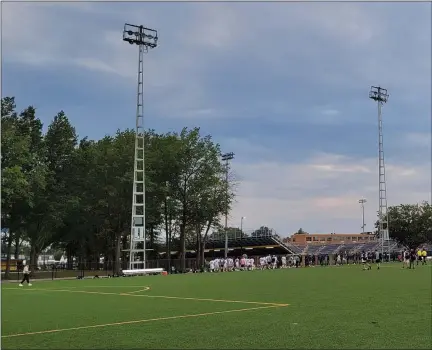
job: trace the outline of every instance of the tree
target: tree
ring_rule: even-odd
[[[127,260],[121,249],[127,248],[131,226],[132,194],[135,130],[118,131],[99,140],[90,140],[85,137],[78,141],[75,129],[64,112],[60,111],[54,118],[45,135],[34,106],[29,106],[18,115],[15,111],[15,98],[5,97],[2,101],[2,227],[8,228],[2,238],[10,258],[13,246],[17,256],[23,239],[30,245],[30,264],[36,264],[39,254],[47,248],[66,253],[69,269],[75,257],[82,264],[97,262],[103,257],[105,262],[114,262],[116,272],[120,269],[120,260]],[[230,208],[234,198],[234,183],[230,180],[227,187],[224,176],[225,170],[220,158],[220,147],[208,136],[202,137],[198,128],[190,130],[185,128],[179,133],[157,134],[153,129],[145,133],[145,196],[146,231],[150,246],[158,250],[161,231],[165,231],[166,249],[169,258],[171,246],[181,251],[182,263],[184,269],[185,247],[186,240],[197,245],[197,263],[202,264],[204,248],[209,232],[220,226],[220,219],[226,207]]]
[[[306,232],[301,228],[294,234],[307,234],[307,232]]]
[[[261,226],[261,227],[253,232],[252,233],[251,237],[258,237],[269,236],[275,234],[275,232],[271,229],[266,226]]]
[[[221,176],[224,172],[224,168],[220,158],[220,148],[218,144],[213,143],[210,136],[201,137],[199,127],[191,130],[184,128],[171,145],[176,147],[171,151],[175,157],[175,162],[172,167],[172,175],[169,181],[169,188],[172,189],[172,197],[180,202],[181,207],[181,211],[179,219],[180,225],[180,254],[182,268],[183,272],[185,268],[186,236],[187,233],[193,232],[197,233],[203,226],[204,217],[206,217],[205,223],[212,214],[210,208],[203,208],[199,205],[203,203],[211,203],[211,201],[206,199],[214,188],[220,188],[220,180]]]
[[[404,204],[389,207],[388,213],[389,229],[389,236],[400,244],[408,248],[413,249],[427,242],[432,243],[432,206],[428,202],[424,202],[419,205],[415,204]],[[378,228],[378,221],[375,226]]]
[[[22,214],[20,208],[23,202],[29,204],[32,199],[30,190],[31,184],[30,175],[28,165],[31,164],[31,138],[29,134],[21,131],[20,124],[20,120],[15,111],[15,105],[14,98],[5,97],[1,101],[2,118],[1,159],[1,183],[2,181],[1,195],[2,212],[1,223],[3,228],[7,228],[6,253],[6,276],[7,278],[10,270],[10,264],[12,244],[15,240],[15,256],[18,252],[20,235],[23,229],[22,224]]]

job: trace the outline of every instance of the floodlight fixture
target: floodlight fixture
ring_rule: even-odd
[[[385,103],[388,101],[389,95],[387,92],[387,89],[382,88],[378,86],[371,86],[371,89],[369,93],[369,98],[370,98],[378,102]]]
[[[141,25],[134,25],[126,23],[124,26],[123,35],[123,41],[125,41],[132,45],[134,44],[143,46],[147,49],[151,49],[156,47],[158,42],[158,36],[157,31],[153,29],[147,28]]]

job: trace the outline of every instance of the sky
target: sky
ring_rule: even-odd
[[[98,139],[117,130],[134,127],[138,49],[122,41],[123,23],[141,24],[158,30],[159,46],[145,55],[144,82],[145,125],[159,132],[179,131],[184,127],[200,127],[203,135],[211,134],[223,151],[236,153],[231,168],[238,182],[236,202],[229,219],[229,226],[239,227],[243,215],[245,231],[268,225],[282,236],[288,236],[300,228],[311,233],[355,233],[361,231],[362,214],[358,199],[366,198],[365,212],[366,230],[372,231],[378,208],[378,135],[377,104],[368,98],[370,87],[380,85],[388,90],[390,97],[383,109],[384,146],[386,165],[388,204],[417,203],[431,198],[431,3],[212,3],[208,2],[192,3],[14,3],[2,3],[2,96],[15,96],[19,110],[33,104],[46,127],[59,110],[64,110],[81,136]]]

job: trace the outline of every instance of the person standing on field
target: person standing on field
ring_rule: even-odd
[[[422,251],[422,265],[426,265],[427,263],[427,252],[425,248],[423,248]]]
[[[32,286],[29,279],[30,273],[29,267],[26,263],[23,269],[23,278],[19,286],[22,287],[25,280],[27,282],[28,286]]]

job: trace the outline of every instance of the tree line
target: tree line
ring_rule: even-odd
[[[48,246],[64,250],[71,266],[74,257],[80,262],[98,262],[101,256],[106,261],[113,261],[117,272],[120,268],[120,259],[126,260],[123,250],[128,248],[131,223],[135,130],[119,130],[113,135],[108,135],[99,140],[92,140],[85,137],[80,139],[65,112],[61,111],[56,115],[44,134],[43,125],[32,105],[17,113],[14,97],[5,97],[1,99],[2,126],[1,153],[2,199],[2,228],[7,228],[7,234],[3,236],[7,254],[7,274],[11,255],[17,258],[21,241],[27,241],[30,246],[30,264],[36,265],[38,257]],[[189,129],[185,128],[179,132],[161,133],[151,130],[145,131],[145,169],[146,231],[149,249],[162,244],[169,260],[171,250],[179,250],[183,269],[185,265],[186,245],[196,244],[198,267],[203,261],[205,243],[210,232],[221,228],[220,217],[231,207],[235,197],[235,181],[231,173],[227,184],[225,178],[226,168],[220,157],[221,152],[220,145],[214,142],[210,136],[201,136],[199,128]]]

